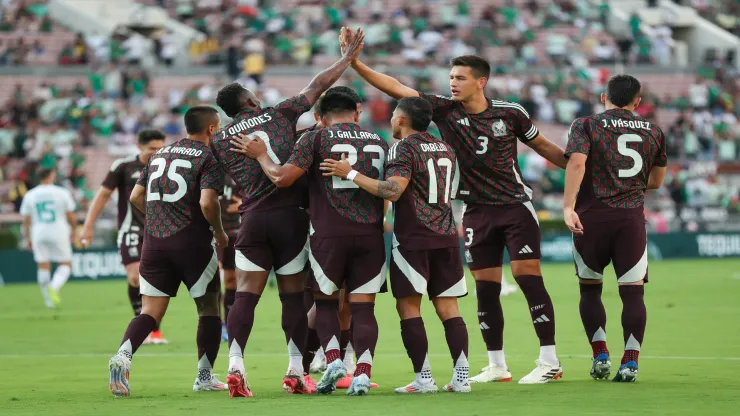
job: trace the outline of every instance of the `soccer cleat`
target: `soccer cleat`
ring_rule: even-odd
[[[593,359],[592,366],[590,373],[591,377],[595,380],[604,379],[608,379],[610,375],[611,364],[609,355],[602,353]]]
[[[130,393],[129,378],[131,362],[125,357],[120,355],[116,355],[109,360],[109,389],[115,397],[128,397]]]
[[[222,326],[221,338],[223,342],[228,342],[228,334],[225,323]]]
[[[253,395],[246,381],[246,379],[239,370],[235,370],[229,372],[227,379],[227,383],[229,391],[229,397],[233,398],[242,397],[252,397]]]
[[[337,359],[327,366],[326,370],[317,384],[317,392],[321,394],[330,394],[335,391],[337,382],[347,375],[345,366],[341,359]],[[368,383],[368,389],[369,387],[369,381]]]
[[[308,392],[307,394],[316,394],[317,390],[316,389],[317,384],[309,374],[305,374],[303,378],[304,379],[304,383]]]
[[[61,299],[58,292],[55,291],[51,286],[52,285],[47,285],[46,288],[48,295],[49,293],[49,298],[51,301],[52,307],[54,308],[58,307],[61,303]],[[46,306],[49,306],[48,302]]]
[[[417,380],[415,380],[409,384],[405,386],[394,389],[395,393],[400,394],[422,394],[437,393],[439,389],[434,380],[430,378],[430,381],[426,383],[421,383]]]
[[[354,377],[350,386],[347,390],[346,396],[363,396],[368,394],[371,387],[371,383],[369,377],[363,373],[358,376]]]
[[[283,389],[287,392],[293,394],[311,394],[315,393],[315,388],[312,392],[305,383],[305,379],[300,373],[290,368],[284,377],[283,382]]]
[[[339,389],[348,389],[351,385],[353,379],[353,375],[348,373],[347,375],[337,382],[336,388]],[[379,386],[379,385],[371,381],[370,386],[371,389],[380,387]]]
[[[444,386],[442,390],[444,392],[468,393],[472,392],[471,391],[471,387],[469,381],[461,382],[457,380],[454,375],[452,381]]]
[[[563,376],[562,366],[559,364],[555,366],[550,365],[538,359],[536,362],[536,366],[534,370],[519,380],[519,384],[544,384],[553,380],[557,380]]]
[[[151,335],[152,344],[157,345],[164,345],[168,344],[168,342],[163,336],[160,330],[155,330],[151,332],[150,337]]]
[[[469,379],[470,384],[471,383],[504,382],[512,381],[512,376],[508,369],[498,366],[494,364],[490,364],[483,368],[479,374]]]
[[[229,389],[227,385],[217,379],[216,374],[211,374],[209,379],[205,381],[201,381],[200,377],[196,377],[193,387],[193,392],[210,391],[224,391]]]
[[[310,373],[323,373],[327,367],[326,358],[324,353],[323,348],[319,348],[316,352],[314,358],[311,363],[309,370]]]
[[[612,381],[617,382],[635,382],[637,378],[638,372],[638,364],[634,361],[630,361],[624,364],[621,364],[616,376],[614,377]]]

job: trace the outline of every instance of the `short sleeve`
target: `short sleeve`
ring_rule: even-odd
[[[306,96],[301,94],[285,100],[279,103],[274,107],[276,111],[280,113],[287,118],[294,124],[302,114],[310,110],[312,106]]]
[[[219,194],[223,193],[224,179],[224,175],[222,167],[218,164],[212,154],[209,152],[204,163],[201,171],[200,188],[201,190],[208,189],[216,190]]]
[[[419,93],[419,96],[429,102],[432,106],[435,113],[439,110],[442,110],[452,106],[457,103],[452,98],[440,95],[429,94],[423,93]]]
[[[102,186],[110,190],[117,189],[123,183],[124,167],[124,159],[120,159],[115,161],[112,165],[103,182],[102,181]]]
[[[68,190],[64,190],[63,193],[64,202],[65,206],[65,211],[68,212],[74,212],[76,209],[76,203],[72,195]]]
[[[307,172],[314,163],[314,150],[317,133],[313,132],[307,132],[299,138],[294,147],[292,154],[286,163],[291,164],[300,168]]]
[[[573,153],[581,153],[587,155],[590,153],[590,140],[588,135],[585,130],[585,119],[576,119],[571,126],[568,133],[568,141],[565,154],[567,158]]]
[[[139,178],[137,180],[136,184],[145,187],[147,186],[149,163],[142,168]]]
[[[30,200],[28,192],[23,198],[21,204],[20,210],[20,214],[24,216],[28,216],[32,215],[31,203]]]
[[[539,135],[539,131],[531,120],[527,111],[519,104],[512,104],[513,108],[515,125],[515,130],[518,137],[522,142],[528,142],[534,139]]]
[[[660,149],[656,155],[655,160],[653,165],[659,167],[666,167],[668,160],[666,150],[666,139],[662,131],[660,129],[659,131],[660,145]]]
[[[395,176],[404,178],[410,181],[413,171],[413,154],[401,141],[392,146],[388,152],[385,164],[385,175],[386,179]]]

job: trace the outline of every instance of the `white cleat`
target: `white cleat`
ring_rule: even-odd
[[[460,382],[453,378],[453,380],[442,388],[443,392],[467,393],[471,393],[471,387],[468,381],[464,382]]]
[[[507,382],[512,381],[512,376],[508,369],[498,366],[494,364],[490,364],[483,368],[479,374],[469,379],[469,383],[477,383],[500,382]]]
[[[321,373],[325,371],[327,367],[326,358],[322,347],[318,349],[310,365],[309,372],[312,373]]]
[[[202,381],[200,376],[196,377],[193,387],[193,392],[212,391],[224,391],[228,390],[228,385],[222,382],[217,379],[216,374],[210,374],[210,378]]]
[[[369,377],[363,373],[358,376],[354,377],[350,386],[347,390],[346,396],[363,396],[368,394],[371,387],[371,383]]]
[[[396,388],[394,391],[398,394],[423,394],[438,393],[439,389],[436,383],[432,378],[430,381],[425,383],[422,383],[417,380],[415,380],[409,384],[403,387]]]
[[[145,339],[142,344],[145,345],[153,345],[154,343],[154,342],[150,333]]]
[[[328,365],[323,375],[317,384],[316,391],[320,394],[332,394],[336,389],[336,385],[338,381],[345,377],[347,373],[344,364],[341,359],[337,359]],[[370,388],[368,379],[368,389]]]
[[[120,355],[116,355],[109,360],[109,371],[110,375],[109,380],[109,389],[115,397],[128,397],[130,393],[129,378],[131,361],[125,357]]]
[[[555,366],[545,363],[540,360],[536,360],[536,365],[535,369],[523,378],[519,380],[519,384],[544,384],[553,380],[557,380],[563,376],[562,366],[559,364]]]

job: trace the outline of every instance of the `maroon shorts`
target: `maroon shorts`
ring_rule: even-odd
[[[224,248],[217,248],[218,259],[221,264],[221,268],[224,270],[235,270],[235,251],[234,247],[237,237],[238,232],[228,232],[229,240],[229,245]]]
[[[307,243],[309,223],[308,216],[305,210],[297,207],[286,207],[272,210],[246,213],[242,218],[239,234],[235,245],[236,251],[235,264],[238,269],[245,271],[269,271],[274,268],[276,275],[291,275],[304,271],[307,260]]]
[[[464,207],[463,217],[464,237],[466,262],[471,270],[477,270],[502,266],[504,257],[504,248],[508,249],[510,260],[521,260],[540,259],[540,233],[539,224],[531,201],[524,204],[502,205],[491,205],[471,204]]]
[[[140,262],[144,238],[143,232],[131,230],[131,231],[120,233],[118,239],[119,252],[122,260],[122,264],[126,266],[133,263]]]
[[[390,269],[390,277],[392,292],[395,298],[399,298],[411,296],[428,294],[429,298],[444,297],[461,297],[467,295],[467,289],[460,251],[459,247],[424,250],[415,251],[406,249],[400,245],[393,248]]]
[[[385,244],[383,234],[379,232],[378,234],[358,236],[336,237],[320,237],[315,235],[310,237],[309,259],[314,278],[314,291],[329,295],[337,291],[346,283],[346,289],[352,294],[375,294],[382,291],[386,278],[386,259]]]
[[[218,276],[218,266],[217,255],[213,246],[200,246],[202,247],[186,250],[144,250],[141,257],[141,261],[139,270],[141,294],[148,296],[161,296],[175,297],[177,293],[180,283],[184,283],[188,289],[192,298],[197,298],[209,293],[220,291],[220,280]]]
[[[581,221],[584,229],[584,234],[573,238],[574,247],[573,252],[577,276],[583,279],[602,280],[604,269],[612,262],[619,283],[631,283],[643,280],[648,282],[648,263],[646,226],[643,220],[637,219],[622,220],[606,222],[600,221],[591,221],[582,217]]]

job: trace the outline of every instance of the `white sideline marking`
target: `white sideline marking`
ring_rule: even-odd
[[[0,354],[0,359],[48,358],[109,358],[114,354],[106,353],[86,353],[64,354]],[[642,359],[684,360],[732,361],[740,361],[740,357],[686,356],[657,356],[641,355]],[[149,353],[141,352],[134,355],[137,357],[194,357],[195,353]],[[255,357],[287,357],[286,353],[246,353],[244,358]],[[395,353],[382,353],[375,353],[381,357],[407,357],[407,354]],[[591,355],[577,355],[563,354],[559,358],[592,358]],[[429,357],[449,357],[449,354],[428,354]],[[518,355],[506,355],[510,358],[521,358],[524,356]],[[483,354],[478,357],[485,357]]]

